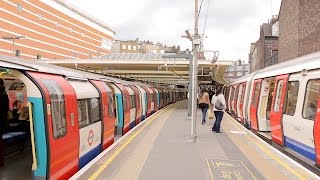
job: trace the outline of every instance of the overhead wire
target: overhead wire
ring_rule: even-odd
[[[204,0],[202,0],[200,6],[199,10],[196,21],[196,24],[198,24],[199,17],[201,12],[202,6]]]

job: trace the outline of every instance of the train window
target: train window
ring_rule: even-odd
[[[109,92],[107,93],[108,97],[108,101],[109,105],[108,103],[109,110],[108,108],[109,117],[113,117],[114,115],[114,102],[113,97],[111,92]]]
[[[254,97],[252,103],[253,101],[253,105],[257,105],[259,100],[260,91],[261,85],[260,87],[260,83],[256,83],[254,93]]]
[[[127,109],[127,99],[125,95],[123,97],[123,105],[124,113]]]
[[[78,112],[79,124],[79,128],[85,127],[86,126],[90,123],[89,118],[88,105],[88,101],[86,99],[82,99],[77,101],[78,107]]]
[[[279,112],[281,99],[281,94],[283,86],[283,82],[284,84],[283,80],[279,80],[281,81],[278,81],[277,88],[276,96],[274,106],[274,112]]]
[[[136,108],[136,106],[135,95],[130,95],[130,109],[135,108]]]
[[[94,123],[101,120],[100,104],[100,100],[97,98],[93,98],[89,100],[90,102],[90,106],[91,104],[89,111],[90,109],[90,119],[91,123]]]
[[[52,80],[42,79],[42,81],[47,88],[48,89],[51,101],[51,113],[53,128],[53,135],[55,139],[58,139],[65,136],[67,131],[66,126],[66,121],[65,102],[64,95],[62,90],[58,84],[54,81]]]
[[[240,102],[243,103],[244,101],[245,93],[246,85],[243,85],[242,92],[241,93]]]
[[[290,115],[293,116],[295,112],[296,108],[297,99],[298,97],[299,85],[299,81],[293,81],[288,83],[288,89],[285,108],[284,114]]]
[[[320,89],[320,80],[309,80],[307,84],[307,88],[305,93],[305,97],[303,109],[303,118],[311,120],[314,120],[316,112],[317,112],[317,105]]]

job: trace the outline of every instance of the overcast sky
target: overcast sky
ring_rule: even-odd
[[[147,40],[164,43],[168,45],[180,45],[182,49],[191,48],[191,42],[186,39],[182,39],[180,35],[184,35],[184,30],[189,29],[193,32],[194,26],[194,0],[116,0],[112,1],[100,0],[68,0],[73,4],[83,10],[113,27],[116,32],[115,39],[125,40],[136,39]],[[204,41],[204,48],[207,50],[218,50],[220,53],[219,59],[224,60],[234,60],[241,59],[247,61],[249,51],[250,43],[258,40],[260,25],[266,22],[271,18],[271,14],[278,14],[280,8],[281,0],[203,0],[203,4],[199,21],[199,34],[204,32],[207,37]],[[206,15],[208,4],[209,6],[206,27],[204,22]],[[198,1],[200,6],[201,0]]]

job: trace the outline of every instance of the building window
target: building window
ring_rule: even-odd
[[[133,50],[136,51],[136,46],[133,46]]]
[[[142,46],[138,45],[138,49],[141,49],[141,47]]]
[[[43,20],[43,16],[40,14],[38,14],[38,20]]]
[[[126,44],[122,45],[122,49],[126,50],[124,49],[126,49],[126,45],[124,45]]]
[[[293,82],[289,82],[288,85],[287,99],[284,114],[285,114],[293,116],[295,112],[296,108],[297,99],[298,97],[299,85],[299,81],[291,81]]]
[[[17,10],[21,12],[23,8],[22,5],[18,4],[17,5]]]
[[[237,72],[237,76],[243,76],[242,72]]]
[[[306,88],[304,104],[303,109],[303,118],[311,120],[314,120],[317,110],[317,103],[319,95],[320,87],[320,80],[309,80],[309,82],[307,84],[307,88]]]
[[[128,45],[128,50],[131,50],[131,45]]]
[[[102,38],[101,47],[107,49],[107,50],[111,50],[113,45],[113,41],[110,40],[105,38]]]

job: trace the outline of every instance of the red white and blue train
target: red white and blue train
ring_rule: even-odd
[[[284,62],[268,67],[238,79],[229,85],[224,87],[223,91],[227,100],[228,112],[241,123],[262,137],[264,137],[273,143],[280,146],[285,151],[308,163],[316,166],[320,166],[320,101],[319,97],[320,89],[320,52],[308,55]]]
[[[12,75],[9,77],[3,77],[10,100],[10,104],[17,99],[21,100],[23,105],[29,109],[30,132],[26,133],[8,132],[4,135],[4,141],[8,143],[21,136],[26,134],[30,134],[32,154],[32,177],[35,179],[67,179],[73,175],[101,152],[114,143],[115,134],[122,135],[126,133],[136,125],[155,112],[171,103],[182,100],[186,98],[186,90],[177,88],[154,86],[133,82],[129,82],[109,77],[70,69],[18,58],[5,56],[0,56],[0,68],[5,69]]]

